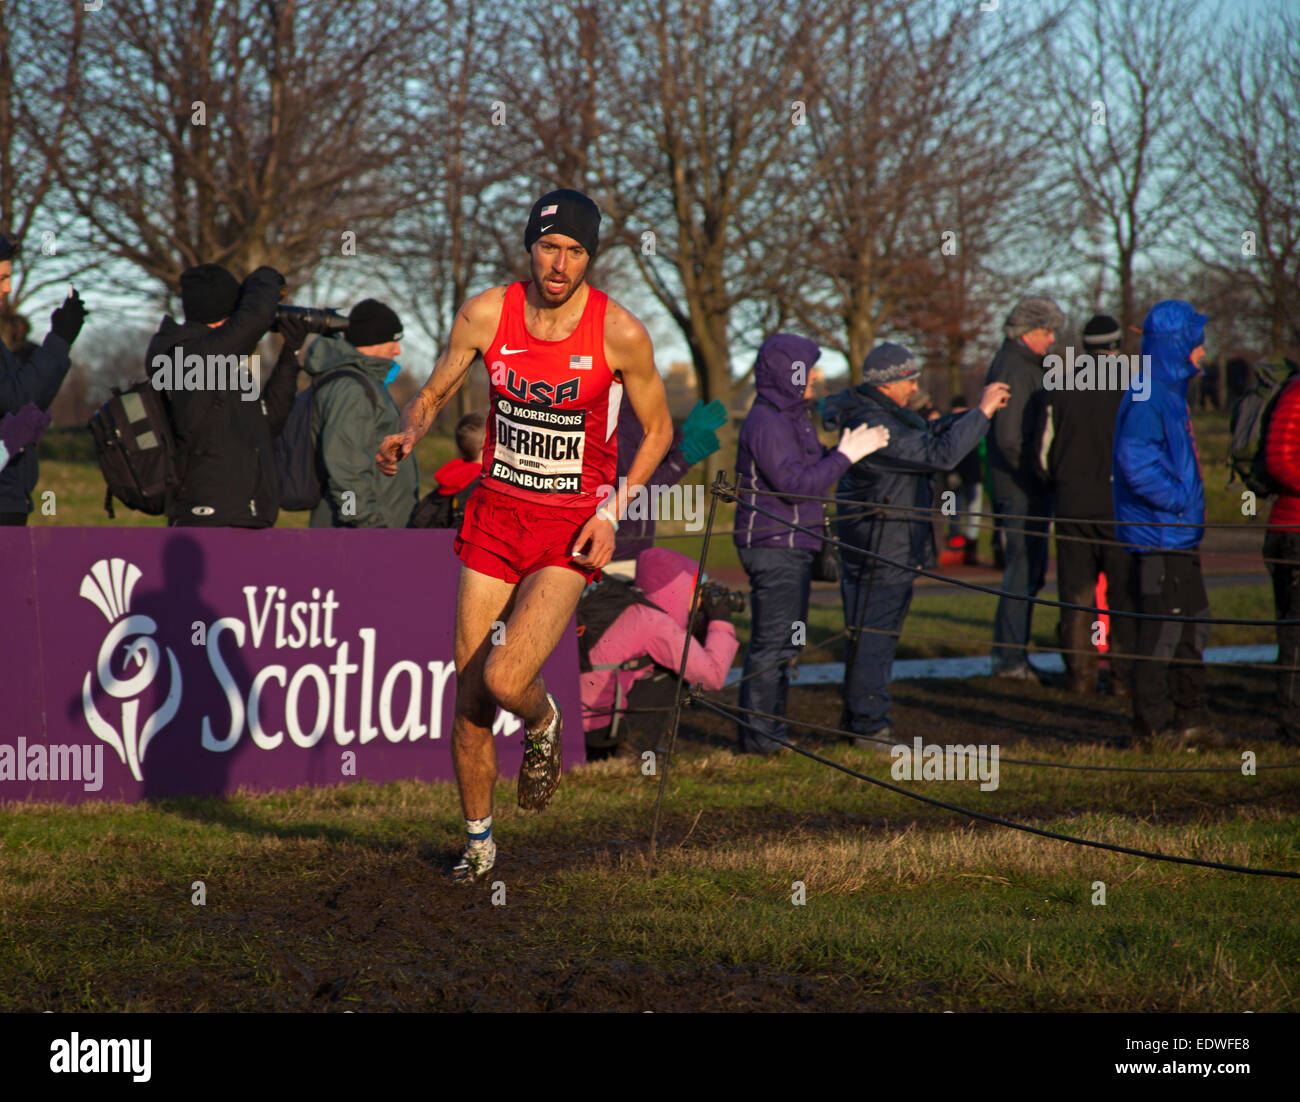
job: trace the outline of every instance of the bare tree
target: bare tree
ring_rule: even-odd
[[[102,248],[173,288],[180,270],[200,262],[223,262],[239,275],[268,262],[290,277],[307,278],[325,256],[361,252],[389,218],[409,201],[409,189],[386,170],[411,137],[393,125],[413,58],[420,51],[427,16],[419,7],[405,3],[277,0],[192,0],[180,3],[109,4],[86,18],[86,47],[97,59],[80,85],[65,157],[59,163],[59,179]]]
[[[1244,319],[1259,326],[1261,339],[1274,354],[1300,352],[1300,164],[1300,59],[1295,50],[1300,37],[1300,15],[1293,10],[1238,26],[1206,79],[1211,95],[1204,98],[1198,111],[1201,136],[1195,167],[1206,198],[1199,208],[1205,215],[1195,220],[1195,258],[1223,281],[1249,288],[1253,302]]]
[[[65,154],[65,139],[75,102],[84,57],[83,38],[84,13],[80,4],[66,7],[64,20],[38,21],[33,0],[10,0],[0,4],[0,228],[24,250],[22,260],[15,268],[12,294],[0,308],[0,335],[11,345],[14,337],[14,316],[28,299],[46,287],[68,279],[94,266],[94,261],[46,262],[59,256],[60,238],[69,226],[68,212],[60,207],[55,171]],[[51,63],[58,42],[58,67]]]
[[[1100,255],[1091,252],[1085,239],[1076,244],[1081,256],[1108,269],[1117,285],[1121,323],[1130,349],[1135,340],[1131,329],[1142,322],[1135,299],[1135,266],[1142,255],[1170,244],[1171,234],[1183,220],[1196,182],[1191,163],[1197,148],[1191,128],[1199,72],[1192,60],[1198,53],[1196,24],[1179,0],[1090,0],[1086,10],[1065,20],[1040,55],[1044,104],[1054,107],[1047,130],[1054,144],[1056,162],[1061,165],[1062,199],[1073,226],[1105,228],[1105,247]]]
[[[794,11],[753,0],[640,0],[617,9],[585,0],[569,0],[564,18],[547,17],[520,36],[530,36],[529,56],[554,35],[569,35],[550,52],[573,61],[569,73],[552,73],[526,104],[542,170],[554,178],[590,188],[609,216],[608,246],[619,245],[683,336],[692,357],[703,399],[727,398],[733,390],[732,361],[735,346],[756,344],[764,319],[772,315],[767,272],[782,227],[790,226],[796,183],[784,169],[794,141],[803,77],[828,34],[825,0],[812,0]]]

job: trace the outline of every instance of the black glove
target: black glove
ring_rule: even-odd
[[[0,441],[12,457],[27,445],[36,443],[51,422],[51,414],[41,410],[33,403],[28,403],[15,412],[5,415],[0,421]]]
[[[308,331],[305,319],[291,314],[277,319],[277,330],[283,338],[284,342],[281,349],[280,357],[282,361],[288,356],[295,354],[302,346]]]
[[[733,614],[729,604],[729,594],[722,586],[715,589],[711,587],[701,594],[701,610],[706,621],[722,620],[730,623]]]
[[[75,288],[69,296],[51,315],[51,330],[71,345],[75,340],[81,329],[88,312]]]

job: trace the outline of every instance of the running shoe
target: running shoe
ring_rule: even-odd
[[[548,693],[547,698],[554,714],[549,724],[541,731],[525,732],[524,753],[518,780],[517,799],[519,807],[530,810],[540,810],[546,806],[558,785],[561,773],[561,740],[562,720],[559,707]]]
[[[470,841],[464,853],[452,869],[453,880],[458,883],[471,883],[493,868],[497,851],[494,840],[490,837],[483,841]]]

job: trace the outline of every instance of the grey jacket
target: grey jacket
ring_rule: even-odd
[[[367,377],[367,383],[350,376],[340,377],[318,391],[313,398],[312,435],[318,442],[326,474],[323,497],[311,514],[310,527],[405,528],[418,498],[419,475],[414,453],[399,464],[396,475],[389,477],[379,470],[374,460],[384,437],[399,431],[400,412],[383,381],[393,362],[362,354],[340,337],[321,337],[312,342],[306,353],[304,369],[313,379],[345,366]]]

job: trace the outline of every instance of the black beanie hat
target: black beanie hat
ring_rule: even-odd
[[[220,320],[233,314],[240,296],[240,284],[233,274],[220,265],[208,263],[187,270],[180,276],[180,286],[184,313],[187,322],[204,324]]]
[[[1120,346],[1122,338],[1120,323],[1113,317],[1106,315],[1095,315],[1085,325],[1082,332],[1084,347],[1089,348],[1114,349]]]
[[[348,325],[343,337],[355,348],[367,347],[401,340],[403,335],[402,323],[394,311],[385,304],[375,299],[366,299],[356,305],[348,315]]]
[[[542,236],[553,232],[571,237],[586,249],[592,259],[596,255],[599,239],[600,212],[595,203],[582,193],[571,189],[560,189],[548,193],[535,202],[531,210],[524,236],[525,249],[530,252],[534,243]]]

